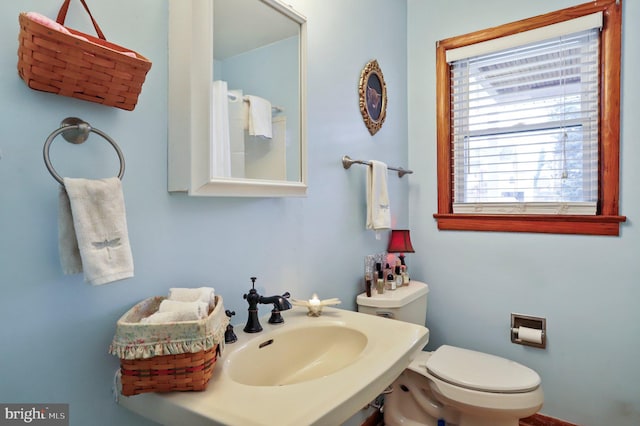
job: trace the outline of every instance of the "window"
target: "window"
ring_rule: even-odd
[[[618,215],[620,52],[621,5],[612,0],[578,6],[475,33],[440,41],[437,47],[438,141],[438,213],[434,215],[441,229],[619,235],[619,223],[626,219]]]

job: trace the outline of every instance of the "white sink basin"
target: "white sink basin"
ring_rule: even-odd
[[[273,325],[267,323],[267,317],[260,319],[264,330],[253,334],[243,333],[241,324],[234,328],[239,340],[226,346],[222,357],[218,359],[212,378],[206,390],[201,392],[151,393],[119,398],[120,404],[144,416],[164,425],[227,425],[231,426],[274,425],[338,425],[343,423],[383,391],[407,367],[414,356],[428,341],[429,329],[417,325],[341,309],[325,308],[320,317],[307,317],[305,308],[295,307],[282,313],[286,323]]]
[[[299,383],[324,377],[339,371],[357,360],[361,355],[368,342],[366,335],[361,331],[340,325],[315,324],[310,319],[309,326],[294,328],[285,327],[255,339],[229,357],[226,368],[230,378],[238,383],[255,386],[279,386]]]

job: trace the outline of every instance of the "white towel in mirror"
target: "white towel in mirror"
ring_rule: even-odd
[[[272,113],[271,102],[261,97],[250,95],[245,96],[245,98],[249,104],[249,134],[253,136],[261,136],[267,138],[272,138]]]

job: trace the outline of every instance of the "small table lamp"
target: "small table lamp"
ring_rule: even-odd
[[[387,250],[387,252],[392,253],[400,253],[399,257],[402,265],[405,265],[404,257],[404,253],[413,253],[415,252],[411,242],[409,230],[392,230]]]

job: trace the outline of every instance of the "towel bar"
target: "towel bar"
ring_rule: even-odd
[[[63,178],[58,175],[53,166],[50,160],[49,152],[51,144],[56,137],[62,133],[64,138],[69,142],[75,144],[80,144],[86,141],[90,132],[96,133],[106,139],[115,149],[120,161],[120,168],[118,177],[121,181],[125,171],[125,162],[123,154],[117,143],[106,134],[98,129],[94,128],[88,123],[78,118],[72,117],[67,117],[61,123],[61,127],[51,133],[46,140],[43,149],[43,155],[45,164],[48,170],[55,180],[64,185]]]
[[[349,169],[352,164],[356,164],[371,165],[371,161],[355,160],[346,155],[342,157],[342,164],[345,169]],[[401,178],[406,174],[411,174],[414,172],[411,170],[404,169],[401,167],[388,167],[387,168],[398,172],[398,177]]]

